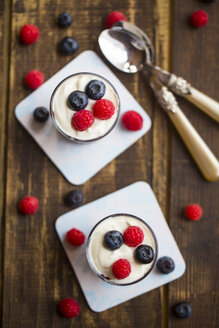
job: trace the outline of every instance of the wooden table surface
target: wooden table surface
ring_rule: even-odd
[[[130,22],[135,23],[147,33],[155,45],[157,64],[187,79],[197,88],[218,100],[219,75],[218,64],[219,38],[219,2],[207,4],[197,0],[144,0],[114,0],[110,1],[92,0],[69,1],[55,0],[1,0],[0,5],[1,28],[0,33],[1,44],[0,51],[0,100],[1,104],[0,117],[0,169],[1,191],[0,201],[1,223],[1,308],[3,328],[56,327],[104,328],[111,327],[200,328],[218,327],[218,300],[216,287],[218,280],[218,262],[216,246],[218,239],[218,182],[210,183],[204,180],[178,135],[165,114],[156,103],[151,90],[141,74],[127,75],[111,68],[147,112],[152,120],[152,128],[146,135],[79,188],[84,194],[85,204],[139,180],[145,180],[152,186],[164,214],[181,250],[187,265],[186,273],[179,279],[168,285],[150,292],[102,313],[94,313],[89,309],[55,232],[54,223],[57,217],[70,209],[63,202],[63,196],[73,188],[64,178],[28,134],[15,119],[14,113],[15,105],[30,93],[23,85],[23,78],[29,70],[36,68],[44,72],[46,80],[81,52],[88,49],[95,50],[101,55],[97,45],[97,37],[103,28],[103,23],[108,13],[114,10],[119,10],[125,14]],[[219,131],[218,124],[183,99],[179,99],[180,106],[218,158],[219,156]],[[56,310],[57,303],[62,297],[75,297],[80,304],[81,315],[73,320],[61,318]],[[36,24],[40,29],[40,38],[34,45],[24,46],[19,43],[18,34],[21,26],[27,23]],[[36,215],[24,216],[18,213],[17,204],[19,199],[30,194],[39,197],[40,209]],[[57,43],[66,35],[73,36],[80,42],[80,50],[73,56],[63,56],[58,54],[56,50]],[[187,300],[193,305],[193,316],[186,320],[176,319],[171,313],[172,304],[182,300]],[[192,29],[188,23],[189,14],[198,9],[205,9],[209,15],[209,24],[201,29]],[[182,211],[186,205],[193,202],[201,204],[204,212],[203,218],[198,222],[191,222],[183,217]],[[56,22],[58,14],[64,11],[72,13],[74,21],[71,27],[65,30],[58,28]]]

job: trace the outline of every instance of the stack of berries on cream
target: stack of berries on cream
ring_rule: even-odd
[[[79,73],[68,77],[59,84],[54,91],[51,100],[51,114],[59,131],[70,139],[73,139],[77,141],[92,141],[101,138],[111,131],[117,120],[119,108],[119,98],[117,93],[113,86],[104,78],[92,73]]]
[[[89,264],[95,273],[106,281],[113,284],[124,285],[139,281],[147,275],[151,270],[156,260],[157,252],[157,246],[156,239],[151,229],[147,226],[145,222],[135,216],[127,214],[117,214],[104,219],[97,224],[92,231],[89,238],[88,243],[87,255]]]

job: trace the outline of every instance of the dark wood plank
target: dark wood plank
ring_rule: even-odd
[[[8,89],[9,62],[10,28],[10,1],[0,1],[0,45],[1,43],[0,52],[0,77],[1,75],[0,84],[0,312],[2,315],[2,306],[3,280],[4,272],[3,274],[4,256],[4,242],[5,222],[5,218],[4,214],[5,210],[5,190],[6,182],[5,178],[6,164],[6,142],[7,120]]]
[[[128,327],[162,327],[162,311],[166,311],[163,301],[163,292],[158,289],[105,312],[98,314],[89,310],[78,284],[54,230],[55,218],[69,209],[63,204],[62,196],[73,188],[64,179],[35,143],[16,121],[14,117],[14,109],[17,103],[29,93],[22,85],[24,74],[31,69],[36,68],[44,72],[46,79],[51,76],[71,59],[57,54],[55,50],[57,42],[66,35],[74,35],[80,43],[80,52],[87,49],[97,50],[97,36],[103,28],[103,18],[113,10],[122,10],[132,22],[136,22],[156,42],[156,50],[161,52],[156,63],[167,65],[168,61],[167,35],[169,23],[169,1],[150,1],[132,0],[119,2],[114,0],[103,5],[98,1],[42,1],[13,0],[10,81],[10,94],[7,166],[7,197],[5,249],[4,312],[3,328],[29,328],[30,324],[36,327],[117,327],[119,322],[120,326]],[[154,120],[154,125],[149,133],[80,188],[84,193],[86,203],[138,180],[146,180],[153,186],[165,213],[167,204],[165,184],[167,180],[168,162],[167,155],[169,146],[163,141],[167,139],[167,122],[163,123],[163,115],[154,103],[152,93],[141,75],[128,76],[114,70],[116,74],[133,94]],[[82,314],[74,320],[65,320],[56,313],[56,306],[59,299],[68,296],[73,296],[79,301]],[[26,23],[32,23],[40,26],[41,36],[37,43],[29,47],[21,46],[17,39],[19,28]],[[40,211],[32,217],[25,217],[18,213],[15,205],[19,198],[27,194],[32,194],[40,199]],[[75,19],[72,27],[63,32],[55,24],[55,19],[61,11],[70,11]]]
[[[218,298],[216,294],[218,278],[218,261],[216,260],[218,244],[218,232],[217,228],[219,208],[218,204],[219,182],[210,183],[204,180],[174,129],[172,129],[171,157],[172,161],[171,172],[171,203],[170,222],[171,228],[181,249],[187,265],[187,270],[183,277],[170,285],[170,308],[175,301],[188,300],[193,305],[193,316],[188,320],[177,320],[170,314],[169,327],[174,328],[183,327],[204,327],[214,328],[219,326],[217,314],[218,304]],[[219,24],[218,19],[219,3],[206,4],[202,2],[186,0],[182,1],[174,1],[174,24],[173,47],[173,71],[187,79],[198,89],[219,100],[218,94],[219,76],[218,78]],[[218,146],[219,134],[218,124],[186,101],[180,100],[180,106],[218,158],[219,150]],[[209,24],[201,29],[194,29],[189,26],[187,19],[191,13],[198,9],[205,9],[209,15]],[[182,210],[190,203],[199,203],[203,208],[203,218],[198,222],[190,222],[183,217]]]

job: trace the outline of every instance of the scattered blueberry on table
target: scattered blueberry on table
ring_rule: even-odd
[[[192,306],[187,302],[179,302],[181,303],[177,303],[173,308],[173,311],[176,316],[180,318],[189,318],[192,314]]]
[[[77,40],[71,37],[65,37],[64,40],[63,38],[59,44],[59,48],[60,52],[66,55],[71,55],[75,53],[78,49],[79,48],[79,44]]]
[[[175,264],[172,258],[168,257],[169,256],[165,256],[163,257],[162,257],[158,260],[156,265],[158,270],[162,273],[165,274],[171,273],[175,268]]]
[[[69,192],[65,195],[65,201],[66,205],[71,206],[78,206],[82,204],[83,200],[83,194],[78,190],[73,190]]]
[[[64,12],[60,14],[58,18],[58,25],[63,28],[69,27],[72,24],[73,20],[72,16],[68,13],[66,12]]]
[[[33,113],[34,117],[35,120],[41,123],[47,121],[47,120],[49,116],[49,114],[48,110],[44,107],[37,107],[34,111]]]

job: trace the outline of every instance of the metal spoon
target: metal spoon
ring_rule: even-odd
[[[139,71],[142,71],[146,73],[149,79],[150,84],[160,104],[165,110],[178,131],[187,147],[205,178],[210,181],[214,181],[219,179],[219,162],[185,116],[179,107],[174,96],[167,88],[171,74],[157,67],[152,65],[154,51],[151,42],[144,33],[134,25],[126,22],[119,22],[134,26],[134,30],[128,30],[120,26],[114,26],[108,30],[104,30],[100,35],[98,41],[102,52],[109,62],[121,71],[128,73],[135,73]]]
[[[146,57],[146,61],[143,57],[141,62],[135,62],[140,58],[136,58],[133,65],[129,66],[131,60],[129,60],[121,66],[118,60],[108,60],[119,69],[128,73],[133,73],[141,69],[145,71],[150,74],[152,73],[157,75],[158,79],[172,91],[177,94],[184,97],[195,105],[218,122],[219,122],[219,103],[196,89],[190,85],[187,81],[182,78],[168,72],[164,70],[159,67],[153,65],[154,59],[154,49],[152,44],[150,40],[146,34],[139,28],[135,25],[125,21],[121,21],[114,24],[110,30],[106,30],[102,32],[99,38],[99,43],[102,51],[103,50],[101,45],[106,34],[112,31],[118,32],[116,37],[118,37],[120,43],[123,43],[124,36],[128,33],[131,38],[137,38],[138,42],[143,44],[142,45],[145,49]],[[106,59],[108,57],[105,52]],[[128,53],[129,51],[128,47],[127,49]],[[136,68],[132,67],[136,65]],[[132,58],[134,55],[132,53]]]

